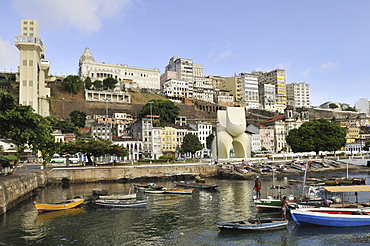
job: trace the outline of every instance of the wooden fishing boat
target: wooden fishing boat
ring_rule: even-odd
[[[149,201],[145,200],[108,200],[100,199],[95,201],[97,205],[101,206],[110,207],[128,208],[141,207],[146,207]]]
[[[115,195],[115,194],[103,196],[99,196],[99,199],[117,200],[131,199],[135,199],[137,196],[137,194],[135,193],[131,193],[133,194],[129,194]]]
[[[145,194],[146,193],[157,194],[163,194],[165,191],[163,189],[159,189],[147,188],[148,189],[144,189]]]
[[[344,192],[361,192],[370,191],[370,185],[363,185],[361,186],[342,186],[324,187],[327,192],[342,192],[342,208],[324,208],[304,209],[300,209],[292,210],[291,213],[293,220],[298,224],[309,224],[327,226],[341,227],[364,226],[370,225],[370,208],[344,208]]]
[[[212,190],[210,189],[215,189],[220,185],[214,184],[196,183],[194,183],[187,181],[178,181],[180,182],[174,181],[175,185],[179,187],[193,188],[200,189],[205,189]]]
[[[94,195],[108,195],[109,191],[110,190],[104,189],[94,188],[96,189],[92,189],[93,196]]]
[[[221,231],[224,230],[229,230],[248,231],[261,231],[272,230],[283,229],[287,228],[288,222],[289,221],[278,221],[270,219],[250,219],[248,220],[235,221],[225,222],[217,222],[216,225]]]
[[[53,211],[64,210],[68,209],[75,208],[81,205],[85,200],[84,198],[73,198],[75,199],[68,200],[52,203],[37,203],[35,202],[34,206],[35,206],[38,212],[44,212]]]
[[[349,208],[345,209],[339,208],[307,208],[305,209],[299,209],[291,210],[291,215],[293,219],[297,225],[303,224],[307,224],[325,226],[341,227],[364,226],[370,226],[370,211],[362,209],[354,208]]]
[[[163,188],[165,194],[181,194],[188,195],[186,194],[191,195],[193,193],[194,189],[194,188],[187,189],[175,188]]]

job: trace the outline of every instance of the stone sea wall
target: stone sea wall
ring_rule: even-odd
[[[0,215],[4,213],[23,201],[37,194],[37,188],[45,186],[47,182],[46,173],[44,172],[33,172],[35,173],[30,173],[19,175],[13,175],[9,177],[0,180]]]
[[[184,164],[186,165],[162,165],[140,166],[92,167],[61,168],[55,168],[50,171],[47,176],[49,183],[54,183],[54,184],[67,182],[72,183],[96,182],[105,181],[121,181],[128,182],[140,179],[157,178],[173,178],[187,176],[194,176],[198,175],[204,177],[217,176],[217,166],[213,165]]]

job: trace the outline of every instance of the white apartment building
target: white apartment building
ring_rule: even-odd
[[[272,112],[276,111],[275,102],[275,85],[269,84],[261,84],[259,87],[259,97],[261,108],[268,111],[272,111]]]
[[[229,105],[233,104],[234,100],[234,98],[231,94],[230,96],[230,91],[226,90],[215,89],[214,100],[214,102],[220,104],[225,105]]]
[[[206,78],[202,78],[204,79],[200,79],[194,82],[193,91],[193,98],[195,99],[213,103],[214,101],[214,90],[209,82],[210,81]]]
[[[203,148],[207,148],[206,142],[206,138],[210,135],[212,134],[212,124],[207,122],[202,122],[198,121],[194,123],[188,123],[189,127],[197,131],[197,135],[199,140],[201,143]]]
[[[259,99],[259,93],[258,88],[259,90],[258,83],[258,76],[253,74],[244,73],[240,73],[240,77],[242,85],[242,102],[244,102],[247,109],[256,109],[260,108]]]
[[[50,96],[50,88],[46,88],[45,79],[49,77],[50,60],[45,59],[45,49],[42,41],[38,36],[38,23],[36,20],[26,19],[22,19],[20,27],[20,36],[15,36],[15,46],[19,49],[20,53],[19,78],[19,103],[23,105],[30,105],[35,111],[37,113],[44,117],[50,116],[50,106],[48,100]]]
[[[131,67],[125,64],[115,64],[97,63],[94,58],[90,52],[90,49],[86,48],[84,52],[81,56],[79,60],[79,76],[84,79],[90,77],[92,81],[99,80],[103,80],[110,77],[115,79],[120,83],[125,84],[125,88],[129,88],[132,86],[136,86],[139,88],[155,89],[160,90],[160,72],[157,68],[153,69],[140,68],[136,67]],[[129,83],[124,83],[127,81],[132,81]]]
[[[359,113],[370,114],[370,103],[368,99],[366,98],[363,98],[359,99],[359,100],[355,102],[355,107],[358,112]]]
[[[189,92],[189,88],[188,85],[189,83],[183,80],[168,79],[167,81],[163,83],[163,93],[167,98],[175,100],[181,100],[185,98],[189,98],[192,93]]]
[[[286,85],[287,99],[287,105],[290,105],[296,108],[301,108],[305,107],[307,108],[311,107],[310,89],[310,85],[302,82],[300,83],[294,83],[288,84]]]

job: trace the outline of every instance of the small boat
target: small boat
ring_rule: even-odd
[[[96,189],[92,189],[93,196],[94,195],[108,195],[109,191],[107,189],[103,189],[95,188]]]
[[[215,189],[220,185],[214,184],[196,183],[194,183],[187,181],[182,181],[176,182],[176,181],[174,182],[176,186],[189,188],[206,189]]]
[[[118,207],[125,208],[142,207],[146,207],[148,203],[148,201],[146,200],[134,200],[136,201],[128,200],[106,200],[100,199],[102,200],[97,200],[95,201],[97,205],[101,206],[110,207]]]
[[[165,194],[187,194],[191,195],[193,192],[194,188],[187,189],[173,188],[163,188]]]
[[[136,192],[131,194],[115,195],[115,194],[103,196],[101,196],[100,194],[99,199],[116,200],[133,199],[135,199],[137,196]]]
[[[81,205],[85,200],[84,198],[73,198],[75,199],[68,200],[52,203],[36,203],[34,204],[38,212],[44,212],[53,211],[64,210],[68,209],[75,208]]]
[[[305,209],[299,209],[291,210],[291,215],[294,221],[297,225],[306,224],[325,226],[341,227],[364,226],[370,226],[370,210],[366,210],[357,208],[345,208],[347,209],[339,208],[307,208]]]
[[[307,224],[325,226],[342,227],[365,226],[370,226],[370,208],[344,208],[344,199],[342,200],[342,208],[324,208],[302,209],[291,210],[292,217],[296,224]],[[370,185],[363,185],[359,186],[332,186],[324,187],[326,192],[341,192],[343,198],[345,192],[361,192],[370,191]]]
[[[221,231],[224,230],[232,230],[257,231],[274,230],[287,228],[288,222],[289,221],[278,221],[270,219],[250,219],[248,220],[235,221],[225,222],[217,222],[216,225]]]
[[[160,190],[164,187],[162,186],[160,186],[154,183],[149,183],[147,184],[134,184],[135,189],[143,190],[147,189],[151,188],[149,189],[155,189]]]
[[[282,204],[282,200],[280,199],[274,199],[271,197],[266,198],[268,199],[260,199],[254,200],[254,203],[257,208],[260,212],[276,212],[281,211]]]
[[[145,194],[146,193],[157,194],[163,194],[165,191],[163,189],[159,189],[147,188],[148,189],[144,189]]]

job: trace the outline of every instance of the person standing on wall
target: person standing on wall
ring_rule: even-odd
[[[256,176],[255,184],[253,189],[256,191],[256,198],[259,199],[260,199],[261,182],[261,180],[259,178],[259,176]]]

